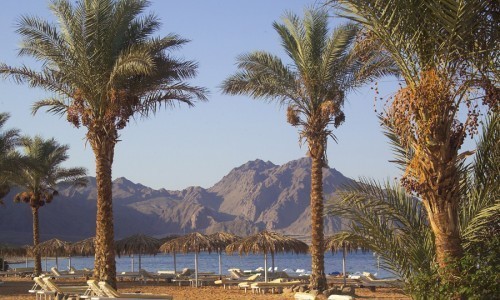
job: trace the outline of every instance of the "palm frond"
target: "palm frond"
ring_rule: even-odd
[[[500,118],[496,112],[486,122],[481,137],[477,145],[477,149],[474,161],[472,164],[467,186],[467,196],[461,204],[461,233],[465,248],[469,247],[474,243],[480,242],[487,237],[490,230],[498,230],[498,225],[496,219],[500,212],[500,188],[498,185],[500,178],[500,147],[499,143],[500,135]]]
[[[349,227],[349,233],[345,233],[345,238],[377,253],[381,257],[384,268],[406,279],[411,277],[412,272],[428,270],[433,259],[433,241],[431,232],[427,222],[427,217],[420,201],[410,195],[401,187],[387,183],[382,185],[372,180],[363,179],[359,182],[345,187],[337,192],[336,198],[330,200],[327,210],[327,214],[344,217],[352,222]]]
[[[242,94],[247,94],[254,98],[263,98],[271,100],[276,99],[281,103],[287,100],[297,99],[296,92],[295,74],[287,67],[283,63],[277,56],[264,52],[255,52],[248,54],[239,56],[237,60],[238,68],[242,70],[231,76],[222,83],[223,92],[231,95]]]

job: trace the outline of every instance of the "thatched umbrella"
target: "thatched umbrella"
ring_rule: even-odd
[[[217,251],[219,258],[219,276],[222,276],[222,271],[221,254],[229,244],[233,243],[239,240],[241,240],[241,237],[229,233],[223,232],[219,232],[208,235],[208,238],[214,242],[215,246],[215,250]]]
[[[126,238],[119,240],[115,242],[115,248],[116,252],[119,256],[123,254],[128,255],[132,255],[132,271],[134,271],[134,265],[133,254],[139,254],[139,271],[141,268],[141,254],[150,254],[155,255],[159,252],[160,241],[153,237],[141,234],[137,234]]]
[[[180,235],[174,234],[172,234],[159,239],[160,241],[160,245],[162,245],[169,241],[177,238],[181,236]],[[176,252],[174,251],[173,253],[173,257],[174,273],[175,274],[177,273],[176,266]],[[165,252],[160,249],[159,251],[161,252]]]
[[[69,268],[71,268],[71,257],[74,256],[86,256],[93,255],[95,252],[95,237],[91,237],[71,244],[66,245],[66,252],[69,256]]]
[[[206,236],[202,234],[197,232],[193,232],[166,242],[160,247],[160,251],[168,253],[172,253],[181,252],[185,253],[194,252],[195,254],[195,286],[198,287],[198,253],[202,251],[206,251],[210,252],[214,250],[216,245]],[[174,267],[174,271],[176,271],[176,267]]]
[[[254,253],[264,253],[265,275],[265,281],[268,282],[267,258],[267,254],[271,254],[274,258],[274,254],[279,253],[292,252],[296,254],[303,253],[307,253],[309,248],[307,244],[297,239],[288,237],[277,233],[264,230],[261,232],[238,241],[231,244],[226,247],[226,251],[229,255],[237,251],[241,256],[244,252],[245,254]]]
[[[329,251],[336,252],[342,250],[343,254],[343,263],[342,270],[344,281],[344,285],[346,285],[346,252],[356,252],[361,249],[363,251],[368,251],[364,247],[363,249],[362,244],[353,239],[349,239],[349,234],[344,232],[340,232],[325,239],[325,251]]]
[[[0,256],[3,258],[2,263],[1,270],[5,270],[5,256],[26,256],[27,250],[25,247],[4,243],[0,245]]]
[[[45,268],[47,272],[47,257],[51,256],[55,256],[56,260],[56,267],[59,268],[58,263],[58,256],[62,256],[66,254],[66,245],[69,243],[55,238],[52,239],[48,240],[39,244],[38,243],[37,249],[38,247],[38,252],[46,258],[46,264],[45,262],[46,268]]]

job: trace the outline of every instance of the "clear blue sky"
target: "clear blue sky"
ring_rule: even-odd
[[[247,97],[222,96],[218,87],[225,78],[236,70],[234,63],[236,55],[255,50],[263,50],[285,57],[276,33],[272,27],[272,22],[280,19],[285,11],[291,11],[301,15],[304,8],[318,2],[313,0],[182,0],[155,0],[150,8],[161,18],[163,25],[159,34],[175,33],[192,41],[173,55],[199,62],[199,74],[192,83],[210,89],[209,102],[197,104],[194,109],[183,106],[170,110],[161,110],[151,119],[132,121],[121,133],[121,140],[116,147],[113,171],[113,178],[124,177],[154,188],[181,189],[190,186],[210,187],[235,167],[257,158],[279,164],[305,156],[307,150],[306,146],[299,147],[297,130],[286,122],[286,112],[284,108]],[[349,177],[354,178],[365,176],[382,180],[400,173],[390,162],[391,152],[374,112],[374,94],[369,86],[355,93],[349,94],[345,107],[346,121],[335,133],[339,143],[329,140],[328,155],[330,165]],[[39,111],[35,117],[30,114],[32,102],[46,97],[44,91],[23,85],[17,85],[10,81],[0,80],[0,111],[11,113],[11,118],[5,128],[19,128],[25,134],[32,135],[39,134],[46,138],[54,137],[61,143],[70,145],[70,159],[66,166],[83,166],[89,169],[89,175],[95,176],[94,157],[90,147],[85,142],[85,130],[72,127],[65,119]],[[44,0],[3,0],[0,12],[0,33],[2,41],[0,48],[0,61],[11,65],[34,64],[25,57],[17,57],[19,38],[14,32],[16,19],[23,15],[34,15],[49,19],[53,19]],[[381,96],[388,96],[397,89],[395,78],[382,79]]]

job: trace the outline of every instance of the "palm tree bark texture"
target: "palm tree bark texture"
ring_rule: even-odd
[[[33,247],[34,265],[34,275],[39,276],[42,272],[41,256],[38,248],[39,247],[37,247],[40,242],[39,231],[39,220],[38,207],[31,207],[32,212],[33,228],[33,243],[34,249]]]
[[[313,145],[317,145],[311,155],[312,159],[311,180],[311,196],[310,200],[311,214],[311,241],[312,247],[310,248],[312,261],[311,285],[314,289],[323,290],[327,287],[325,274],[324,271],[324,223],[323,210],[324,206],[323,199],[323,176],[322,169],[324,165],[323,152],[324,147],[320,140],[316,143],[310,143]]]
[[[94,277],[106,281],[113,286],[116,286],[116,267],[114,245],[114,232],[112,198],[112,167],[114,155],[115,139],[108,136],[93,135],[89,134],[89,140],[95,155],[96,165],[97,203],[96,228]],[[111,132],[116,132],[115,128],[110,128]]]

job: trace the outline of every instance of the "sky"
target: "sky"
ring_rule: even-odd
[[[302,16],[304,9],[318,3],[314,0],[182,0],[153,0],[149,9],[159,16],[163,25],[156,35],[177,34],[192,41],[171,54],[179,58],[197,61],[199,65],[198,74],[191,84],[205,87],[210,91],[207,102],[197,103],[195,107],[177,106],[172,109],[162,109],[150,118],[132,120],[120,134],[120,141],[116,146],[112,178],[125,177],[132,181],[157,189],[180,190],[190,186],[211,187],[232,169],[251,160],[260,159],[280,165],[305,156],[307,151],[306,145],[299,146],[298,129],[286,123],[286,109],[276,104],[241,96],[222,95],[220,88],[221,82],[236,71],[235,60],[238,55],[256,50],[263,50],[277,55],[286,60],[277,34],[271,25],[275,21],[279,21],[287,10]],[[379,124],[374,108],[374,94],[369,85],[348,95],[345,106],[346,122],[334,132],[338,141],[329,140],[327,153],[330,166],[351,178],[368,177],[380,180],[397,177],[400,171],[391,163],[391,150]],[[42,90],[16,84],[11,80],[0,79],[0,112],[8,112],[11,116],[4,128],[17,128],[27,135],[40,135],[46,138],[54,137],[60,143],[70,145],[69,160],[65,163],[66,167],[86,166],[89,176],[95,176],[94,155],[85,138],[86,128],[76,129],[62,117],[39,111],[35,116],[31,115],[31,107],[34,102],[50,95]],[[31,59],[17,55],[20,38],[15,32],[15,25],[20,16],[31,15],[53,20],[46,0],[3,0],[0,15],[0,62],[13,66],[24,64],[37,67]],[[393,95],[398,86],[395,78],[384,78],[379,81],[381,97]],[[332,16],[331,23],[336,24],[344,21]]]

